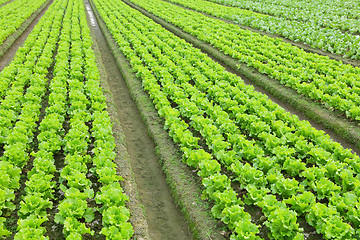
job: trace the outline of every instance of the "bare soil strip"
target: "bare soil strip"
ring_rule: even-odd
[[[85,0],[89,15],[95,14],[97,20],[89,16],[90,27],[99,48],[105,72],[108,77],[108,84],[113,100],[113,106],[117,112],[119,121],[123,128],[122,147],[127,149],[132,170],[140,197],[140,201],[144,208],[150,239],[221,239],[221,235],[217,232],[212,234],[212,229],[216,226],[216,222],[212,221],[204,223],[207,219],[211,219],[204,207],[205,203],[200,200],[201,192],[198,184],[193,180],[194,174],[181,162],[178,152],[162,127],[162,123],[146,94],[142,89],[141,83],[133,74],[129,65],[112,40],[110,34],[94,8],[89,8],[88,0]],[[189,220],[192,230],[196,233],[192,234],[185,218]],[[185,217],[174,202],[176,201],[185,213]],[[171,193],[175,196],[175,201]]]
[[[279,38],[283,40],[285,42],[297,47],[301,48],[306,52],[318,54],[323,56],[327,56],[331,59],[335,60],[340,61],[345,64],[348,64],[356,67],[360,67],[360,62],[356,60],[352,60],[348,58],[345,58],[339,55],[333,54],[329,52],[318,49],[313,48],[309,45],[305,43],[298,43],[290,40],[280,35],[276,34],[269,33],[256,29],[250,27],[235,23],[234,21],[225,19],[223,18],[213,16],[181,5],[177,3],[170,2],[166,0],[162,0],[175,5],[181,7],[185,9],[200,13],[208,17],[219,20],[223,21],[223,22],[231,24],[236,25],[245,30],[247,30],[258,33],[259,34],[273,38]]]
[[[45,13],[50,5],[52,4],[53,0],[48,0],[23,23],[20,28],[8,37],[0,47],[0,71],[2,71],[13,59],[18,49],[24,42],[33,29],[40,19]]]
[[[130,165],[130,157],[127,150],[125,139],[125,135],[120,123],[117,111],[111,91],[108,82],[107,70],[104,65],[101,55],[101,50],[97,42],[102,35],[88,0],[84,0],[84,4],[85,4],[88,23],[94,43],[93,49],[97,57],[97,63],[101,77],[101,86],[107,99],[108,112],[113,123],[113,131],[116,143],[116,162],[119,168],[119,175],[123,177],[124,179],[122,186],[129,199],[127,206],[130,210],[131,214],[130,220],[135,232],[134,235],[136,239],[142,240],[146,240],[150,239],[148,231],[148,227],[143,208],[141,205],[133,172]],[[103,39],[102,45],[106,45],[105,39]]]
[[[199,40],[195,37],[185,32],[181,29],[150,13],[138,6],[126,0],[122,1],[139,11],[179,37],[184,39],[219,63],[229,71],[239,76],[244,80],[246,84],[250,84],[254,86],[256,90],[265,94],[273,101],[288,111],[296,115],[302,120],[307,120],[317,129],[325,131],[332,139],[342,144],[345,148],[349,148],[360,155],[360,130],[358,124],[349,121],[338,112],[333,112],[310,100],[300,95],[293,90],[285,86],[252,68],[250,68],[244,64],[241,64],[236,60],[224,54],[210,45]]]

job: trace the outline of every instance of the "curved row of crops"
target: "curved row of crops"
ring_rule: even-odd
[[[360,158],[329,138],[324,132],[316,130],[307,122],[301,121],[295,116],[288,113],[268,99],[265,95],[255,92],[252,87],[246,86],[240,78],[228,72],[201,52],[125,4],[121,1],[92,0],[120,49],[128,59],[136,74],[149,94],[160,116],[164,118],[169,134],[180,147],[183,153],[184,162],[197,169],[204,188],[204,196],[213,202],[212,215],[225,223],[232,232],[230,239],[259,239],[259,226],[251,222],[251,216],[244,209],[244,205],[254,205],[260,208],[266,220],[265,224],[272,238],[277,239],[304,239],[304,235],[299,225],[299,219],[303,218],[327,239],[357,239],[360,224],[358,220],[360,188],[359,174],[360,170]],[[132,0],[138,4],[156,13],[161,12],[178,23],[186,24],[188,29],[193,27],[192,13],[188,12],[185,22],[181,10],[172,5],[173,11],[162,1],[151,1],[143,2]],[[199,18],[196,26],[202,26]]]
[[[35,1],[27,0],[16,0],[0,8],[0,45],[13,33],[38,9],[47,1],[45,0],[39,0]]]
[[[133,232],[129,219],[130,214],[124,203],[129,199],[123,192],[119,182],[122,178],[116,173],[115,155],[115,146],[110,119],[106,109],[105,97],[100,86],[99,70],[97,68],[83,2],[79,0],[55,0],[27,40],[17,53],[13,62],[1,72],[2,95],[1,102],[1,147],[4,151],[0,159],[1,173],[0,192],[1,236],[8,236],[12,234],[9,230],[7,220],[14,214],[19,215],[14,239],[48,239],[46,225],[50,218],[51,212],[56,211],[55,221],[63,226],[63,234],[66,239],[80,239],[87,234],[95,235],[92,223],[97,213],[101,216],[101,231],[95,234],[101,234],[108,239],[131,239]],[[14,205],[14,198],[22,199],[18,207]],[[19,189],[24,184],[24,196]],[[54,201],[60,201],[58,205],[54,205]],[[65,196],[58,196],[60,191]],[[58,168],[62,163],[64,167]]]
[[[275,39],[255,33],[251,31],[242,29],[238,26],[205,16],[203,14],[184,9],[161,0],[151,0],[147,1],[131,0],[134,3],[154,14],[179,27],[192,35],[205,42],[209,43],[224,53],[249,66],[291,88],[328,108],[339,110],[350,119],[356,120],[360,120],[360,101],[359,68],[343,64],[335,60],[331,60],[327,57],[307,52],[301,49],[283,41],[279,38]]]
[[[10,1],[11,0],[0,0],[0,7],[3,3],[4,4]]]
[[[359,33],[360,27],[356,21],[357,17],[360,12],[360,9],[356,1],[322,1],[318,0],[304,1],[278,0],[279,1],[259,0],[254,1],[242,0],[206,0],[213,2],[245,9],[281,18],[304,22],[310,22],[314,25],[318,25],[322,27],[327,27],[344,31],[348,31],[352,33]]]
[[[310,11],[306,11],[309,15],[304,14],[298,9],[293,11],[297,13],[296,16],[273,16],[264,14],[271,4],[260,4],[260,8],[243,5],[237,1],[230,2],[221,0],[212,0],[212,2],[208,2],[204,0],[193,0],[189,1],[179,0],[167,0],[170,2],[174,2],[211,15],[231,20],[242,25],[270,33],[279,35],[296,42],[300,42],[305,43],[315,48],[323,50],[349,58],[359,60],[360,54],[358,47],[360,40],[358,35],[360,28],[358,21],[355,17],[351,19],[344,18],[343,15],[337,17],[329,11],[325,16],[313,16],[317,12],[315,7]],[[283,11],[278,7],[272,7],[276,9],[275,14],[281,12],[289,13],[290,11]],[[226,5],[233,5],[234,7],[221,5],[212,3],[213,1],[222,3]],[[249,10],[241,8],[249,8]]]

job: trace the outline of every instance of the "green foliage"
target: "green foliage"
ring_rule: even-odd
[[[338,194],[339,210],[345,197],[342,193],[344,189],[357,189],[356,177],[358,164],[355,155],[340,147],[321,131],[316,130],[307,122],[301,121],[295,116],[288,114],[265,96],[245,85],[241,79],[227,72],[204,55],[180,39],[175,37],[134,11],[120,1],[114,1],[114,8],[106,4],[106,0],[95,0],[94,3],[121,50],[128,59],[135,73],[152,100],[159,114],[165,120],[165,128],[183,153],[183,161],[197,170],[204,186],[203,197],[209,199],[213,204],[211,212],[215,218],[220,219],[232,230],[231,239],[256,239],[257,226],[252,224],[248,214],[242,214],[240,195],[244,197],[244,203],[259,206],[266,217],[271,236],[276,239],[303,239],[304,235],[297,222],[298,215],[309,215],[317,200],[328,201],[332,196],[332,191]],[[297,71],[298,66],[292,68],[294,59],[288,57],[298,53],[296,64],[302,63],[301,58],[307,56],[278,40],[271,40],[244,32],[246,39],[243,49],[233,44],[231,35],[217,37],[219,32],[225,33],[229,31],[228,25],[215,26],[211,19],[204,20],[202,15],[186,11],[189,21],[174,20],[174,16],[178,17],[182,14],[168,14],[178,7],[162,3],[160,8],[157,0],[149,0],[153,3],[131,0],[147,9],[150,9],[168,21],[183,26],[184,30],[217,47],[223,47],[224,52],[231,55],[290,86],[295,86],[301,92],[318,100],[320,91],[329,79],[310,77],[318,73],[310,70],[304,75]],[[114,17],[108,13],[113,9],[132,19],[137,19],[140,24],[129,24],[125,18]],[[246,49],[256,45],[251,37],[264,42],[263,48],[255,53]],[[279,64],[278,59],[271,60],[274,54],[270,52],[270,48],[278,50],[284,64]],[[341,223],[346,225],[350,217],[344,209]],[[338,99],[330,95],[320,100],[324,102]],[[307,61],[313,68],[315,59],[312,55]],[[340,166],[351,171],[335,171],[336,166]],[[321,212],[314,212],[313,217],[321,218]],[[316,223],[307,218],[307,222],[316,228]],[[205,29],[215,34],[211,35],[198,29]],[[352,106],[344,104],[338,108],[345,109]],[[305,79],[314,80],[314,83],[308,84]],[[276,218],[277,214],[291,216]],[[333,62],[322,59],[332,66]],[[234,192],[233,187],[238,187],[239,191]],[[339,163],[334,167],[331,162]],[[324,236],[326,231],[319,230]],[[238,39],[239,44],[244,39]]]
[[[306,192],[296,195],[292,195],[291,198],[285,199],[284,202],[291,205],[291,208],[300,214],[306,214],[310,209],[316,202],[316,199],[314,195],[310,192]]]
[[[273,211],[269,214],[268,219],[265,223],[265,225],[269,228],[271,233],[271,237],[275,239],[280,239],[282,240],[295,238],[299,231],[303,230],[299,229],[299,225],[297,222],[297,216],[295,212],[290,210],[288,210],[285,208],[277,208],[277,209]]]

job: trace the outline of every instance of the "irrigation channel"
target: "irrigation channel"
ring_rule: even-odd
[[[93,39],[98,45],[108,78],[108,82],[114,101],[115,106],[118,113],[119,119],[125,134],[125,138],[128,154],[129,152],[131,166],[134,173],[142,205],[143,205],[149,229],[149,234],[151,239],[193,239],[183,215],[176,205],[169,189],[166,179],[159,162],[159,158],[155,151],[155,144],[148,134],[147,128],[143,122],[136,105],[132,99],[126,84],[118,67],[115,59],[100,28],[88,1],[85,1],[88,16],[90,23],[91,30],[96,39]]]

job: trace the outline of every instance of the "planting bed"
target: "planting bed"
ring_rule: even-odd
[[[360,128],[360,95],[358,55],[352,44],[357,45],[356,7],[350,0],[345,3],[325,1],[323,5],[316,0],[308,0],[314,10],[300,0],[293,5],[286,0],[227,1],[217,0],[61,0],[37,1],[36,5],[26,0],[0,1],[1,26],[0,33],[0,225],[0,239],[265,239],[294,240],[307,239],[360,239]],[[348,36],[350,40],[334,46],[330,40]],[[340,18],[340,9],[346,12],[346,19]],[[310,47],[290,41],[302,41]],[[305,30],[296,35],[297,27]],[[313,12],[319,4],[318,15]],[[309,31],[317,31],[310,38]]]

